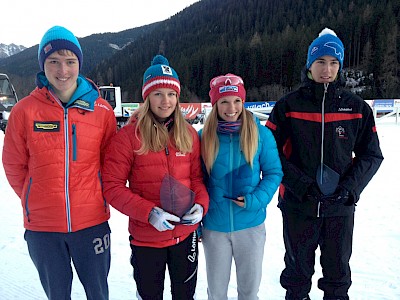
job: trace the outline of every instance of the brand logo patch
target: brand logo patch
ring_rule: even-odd
[[[51,43],[50,43],[46,45],[43,50],[46,55],[48,52],[52,50],[52,47]]]
[[[58,121],[48,121],[42,122],[38,121],[34,121],[34,131],[37,132],[59,132],[60,130],[60,122]]]
[[[315,55],[313,54],[318,51],[319,47],[315,46],[314,46],[311,51],[311,55]]]
[[[170,75],[172,76],[173,75],[172,72],[171,67],[166,65],[161,65],[162,70],[163,74]]]
[[[95,106],[100,107],[107,110],[108,112],[109,110],[109,109],[106,105],[99,103],[96,102]],[[125,107],[124,109],[126,110],[130,108]]]
[[[342,126],[338,126],[335,131],[336,131],[338,138],[343,139],[347,139],[347,135],[345,130]]]
[[[324,44],[324,46],[329,48],[333,49],[335,54],[339,57],[341,61],[343,61],[344,53],[343,49],[338,43],[334,42],[328,42]]]
[[[192,262],[192,263],[196,261],[197,254],[196,250],[197,240],[197,236],[196,231],[193,232],[191,248],[190,251],[192,252],[187,257],[190,262]]]
[[[90,106],[89,102],[79,99],[75,101],[74,104],[75,105],[77,105],[83,107],[88,107]]]
[[[338,111],[340,112],[344,111],[348,112],[352,111],[352,108],[339,108]]]
[[[176,156],[178,157],[182,156],[186,156],[185,153],[183,153],[179,151],[180,152],[176,152]]]
[[[232,92],[236,92],[237,94],[238,90],[238,86],[224,86],[219,88],[219,93]]]

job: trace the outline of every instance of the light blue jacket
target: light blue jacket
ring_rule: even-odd
[[[215,162],[211,171],[210,176],[205,175],[205,182],[210,198],[210,203],[208,212],[203,220],[203,226],[207,229],[222,232],[231,232],[241,230],[259,225],[264,222],[266,215],[266,208],[274,195],[281,181],[283,174],[275,140],[270,130],[260,124],[257,119],[259,134],[259,142],[258,149],[253,161],[253,168],[247,163],[240,149],[240,133],[224,134],[218,133],[220,148]],[[241,207],[237,205],[231,200],[225,197],[235,198],[239,196],[245,196],[245,206]],[[200,139],[203,130],[199,130]]]

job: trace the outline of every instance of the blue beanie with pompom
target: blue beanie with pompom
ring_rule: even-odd
[[[314,61],[323,56],[328,55],[334,57],[339,61],[340,65],[340,71],[343,67],[344,55],[344,46],[341,40],[339,39],[334,31],[328,28],[324,28],[320,33],[318,37],[311,44],[308,49],[307,63],[306,66],[308,70]]]
[[[154,90],[158,88],[168,88],[172,89],[177,92],[178,96],[180,95],[180,83],[179,78],[176,72],[173,68],[169,66],[169,62],[164,56],[160,55],[156,55],[153,59],[151,65],[145,72],[143,77],[142,94],[143,100],[146,100],[147,96]]]

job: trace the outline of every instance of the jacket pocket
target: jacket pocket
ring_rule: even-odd
[[[29,208],[29,198],[30,190],[32,183],[32,179],[30,176],[27,189],[25,197],[25,214],[27,218],[28,222],[30,222],[29,213],[30,215]]]
[[[75,161],[77,160],[77,139],[76,128],[76,124],[72,124],[72,160]]]
[[[100,184],[102,195],[103,200],[103,204],[105,208],[105,212],[109,211],[108,210],[108,205],[103,193],[103,185],[102,180],[101,173],[102,172],[98,171],[98,176]]]

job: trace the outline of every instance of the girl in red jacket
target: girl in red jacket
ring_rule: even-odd
[[[167,264],[171,282],[172,299],[193,299],[196,289],[198,257],[198,239],[196,230],[208,208],[209,198],[202,180],[199,139],[196,130],[186,122],[181,113],[179,104],[180,84],[178,76],[174,69],[170,67],[167,59],[158,54],[153,60],[151,65],[144,74],[142,92],[144,103],[132,117],[128,125],[124,126],[113,139],[106,154],[102,175],[105,196],[108,203],[129,217],[130,246],[132,250],[131,261],[137,288],[137,298],[142,299],[162,299],[163,295],[165,272]]]

